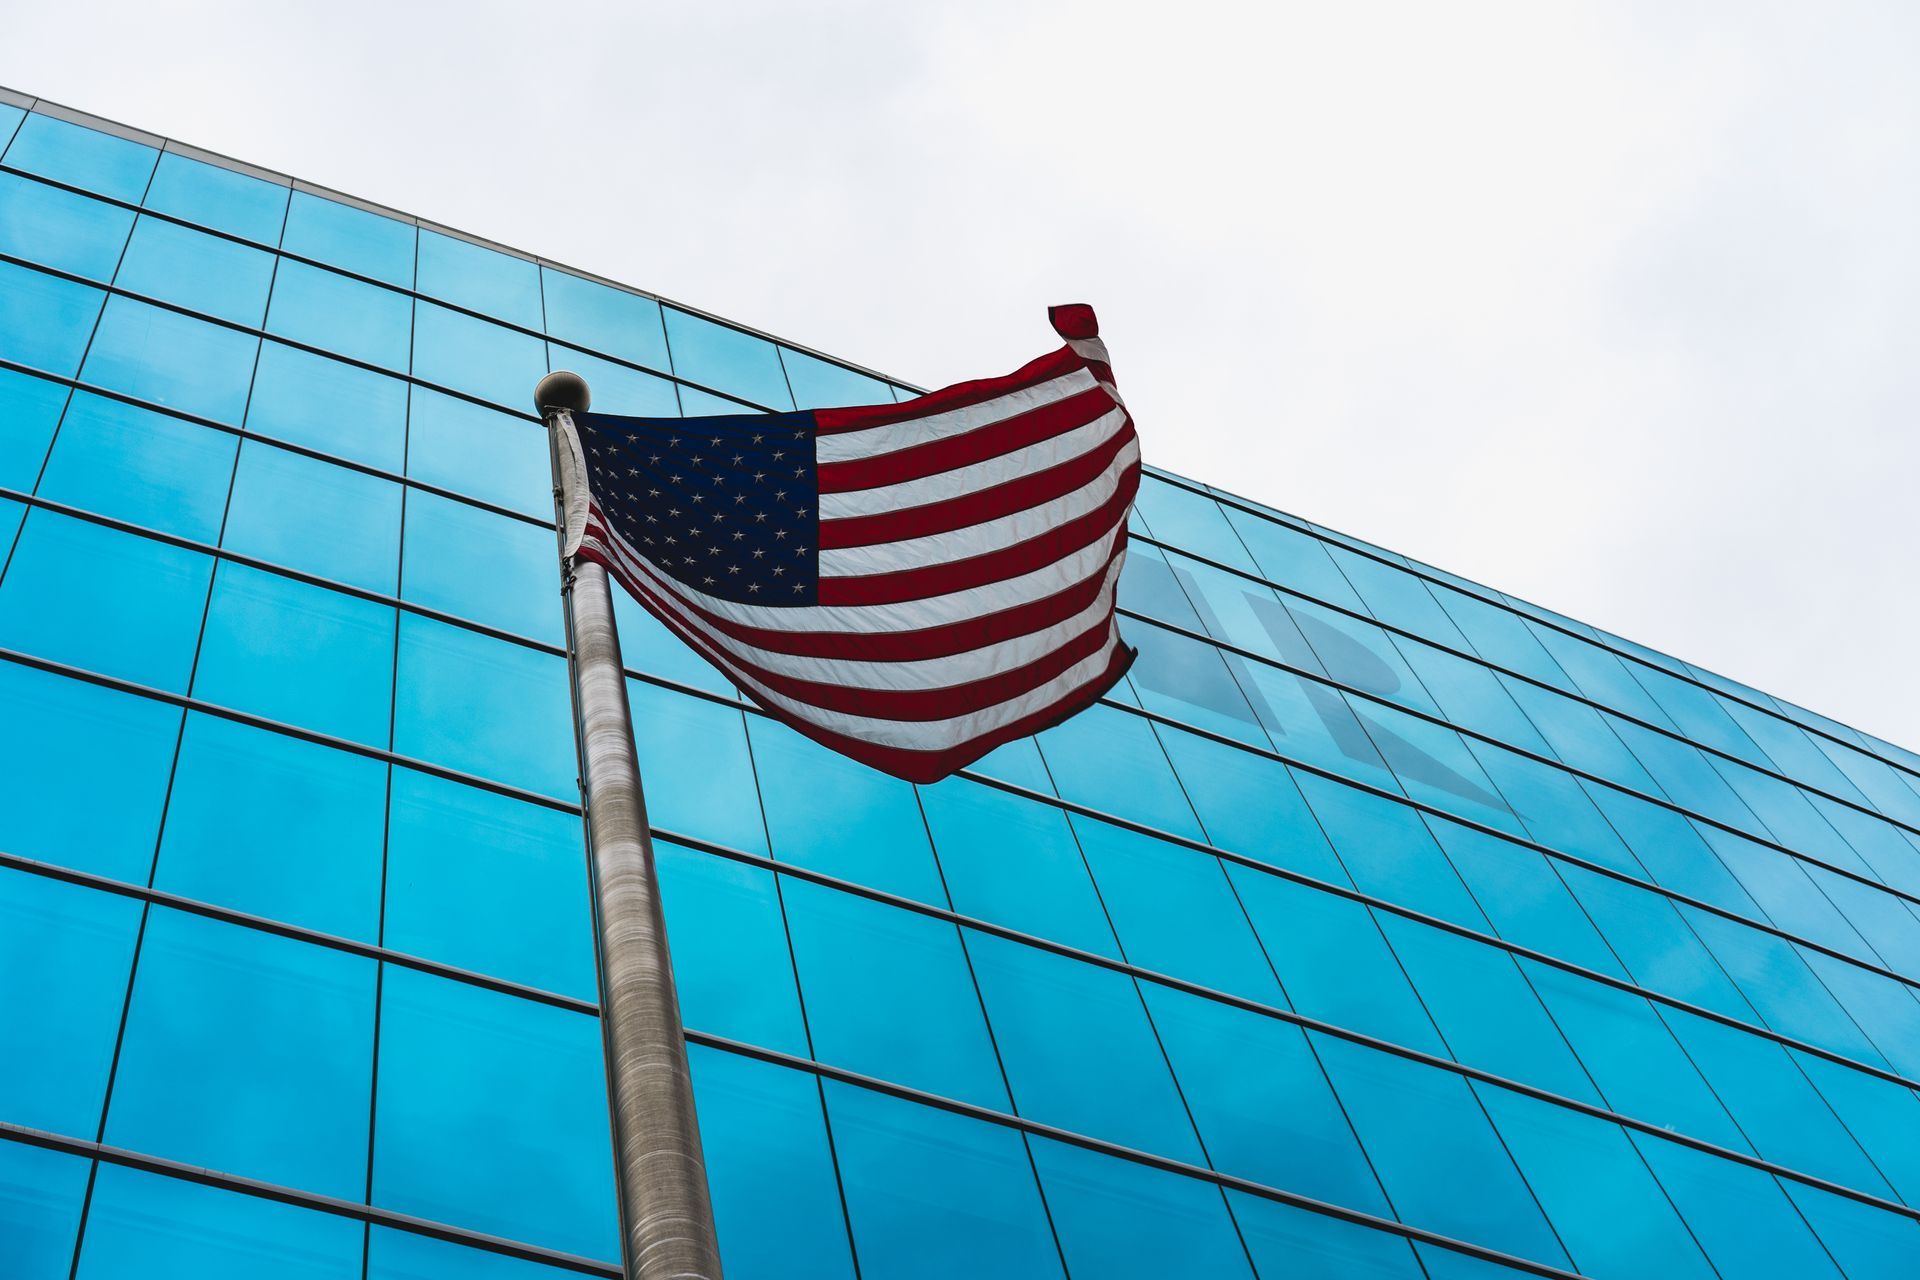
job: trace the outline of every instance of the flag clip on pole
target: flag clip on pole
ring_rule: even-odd
[[[602,565],[575,556],[589,498],[572,414],[589,408],[586,381],[571,372],[553,372],[535,390],[536,406],[549,428],[568,630],[569,660],[597,935],[600,999],[626,1277],[630,1280],[720,1280],[721,1271],[683,1031],[670,960],[607,572]]]

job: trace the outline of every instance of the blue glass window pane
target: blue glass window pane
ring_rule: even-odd
[[[1573,684],[1519,615],[1475,595],[1436,585],[1430,591],[1470,642],[1473,650],[1490,663],[1564,689],[1573,690]]]
[[[614,613],[625,666],[675,683],[732,697],[738,696],[735,687],[710,664],[671,632],[617,583],[611,583]]]
[[[628,695],[635,725],[645,727],[636,736],[641,773],[646,785],[650,821],[657,826],[751,852],[768,853],[743,718],[740,711],[629,678]]]
[[[120,200],[138,204],[149,182],[158,154],[153,147],[35,112],[22,123],[4,156],[8,165]]]
[[[959,912],[1082,949],[1118,958],[1117,946],[1065,815],[1056,807],[1035,802],[972,781],[954,778],[920,789],[921,800],[953,906]]]
[[[655,847],[683,1023],[698,1030],[803,1056],[810,1050],[788,947],[784,915],[774,875],[771,871],[658,840]]]
[[[593,408],[600,412],[634,416],[672,417],[680,414],[680,403],[674,383],[666,378],[626,367],[567,346],[549,343],[547,347],[549,366],[554,369],[568,369],[588,380]],[[742,406],[728,405],[712,412],[733,413],[742,412]]]
[[[1894,1194],[1783,1047],[1750,1034],[1676,1010],[1663,1014],[1681,1043],[1762,1158],[1888,1199]]]
[[[695,1045],[688,1047],[704,1153],[725,1274],[738,1280],[785,1280],[791,1276],[824,1277],[853,1275],[844,1215],[825,1127],[819,1086],[811,1076]]]
[[[1196,555],[1250,573],[1259,573],[1259,567],[1213,499],[1149,474],[1143,478],[1135,506],[1156,539],[1172,544]]]
[[[749,723],[749,735],[774,858],[907,897],[943,906],[948,903],[933,857],[914,786],[854,762],[769,719],[754,717]]]
[[[388,832],[384,940],[390,948],[585,999],[595,999],[592,932],[581,825],[577,817],[405,769],[394,770]]]
[[[0,251],[67,272],[105,281],[111,280],[135,216],[131,211],[13,174],[0,174]]]
[[[1795,1049],[1789,1053],[1905,1203],[1912,1204],[1920,1195],[1920,1099],[1908,1088]]]
[[[852,1070],[934,1093],[1004,1110],[1008,1101],[959,935],[952,924],[790,878],[782,881],[792,947],[817,1058]]]
[[[401,596],[418,604],[557,646],[564,642],[560,574],[553,530],[481,510],[468,504],[415,490],[406,495],[405,556]]]
[[[428,295],[538,331],[542,324],[540,272],[534,262],[493,250],[444,233],[422,228],[419,238],[416,288]]]
[[[823,1083],[855,1247],[863,1280],[974,1280],[987,1276],[1024,1280],[1061,1276],[1059,1257],[1022,1138],[1013,1130],[829,1081]]]
[[[1584,789],[1654,883],[1757,919],[1759,911],[1745,889],[1708,846],[1692,823],[1676,812],[1609,788],[1583,784]]]
[[[269,332],[357,360],[404,372],[408,367],[412,317],[412,302],[406,295],[295,261],[282,260],[273,283],[273,295],[265,326]]]
[[[1238,739],[1261,749],[1269,749],[1269,740],[1247,698],[1219,650],[1210,645],[1155,626],[1121,618],[1122,637],[1140,651],[1129,677],[1145,709],[1217,734]]]
[[[530,406],[534,387],[547,370],[545,345],[540,339],[425,302],[416,302],[411,370],[417,377],[432,383],[517,409]]]
[[[542,266],[541,275],[547,333],[554,338],[665,371],[669,367],[660,305],[654,299]]]
[[[135,1274],[146,1280],[251,1280],[265,1274],[292,1280],[354,1280],[359,1277],[364,1226],[351,1219],[104,1163],[96,1178],[76,1275],[82,1280],[113,1280]]]
[[[968,931],[966,943],[1016,1106],[1022,1116],[1147,1151],[1197,1163],[1205,1159],[1134,982],[1129,976],[1000,938]]]
[[[779,355],[798,408],[883,404],[892,402],[888,384],[867,375],[789,348],[781,347]]]
[[[1297,779],[1302,793],[1359,889],[1374,896],[1484,932],[1486,920],[1416,810],[1320,777],[1302,773]]]
[[[1746,1022],[1757,1021],[1754,1012],[1681,918],[1670,901],[1650,891],[1565,863],[1555,868],[1635,982],[1646,989],[1679,998]]]
[[[1385,915],[1379,923],[1456,1060],[1581,1101],[1599,1103],[1596,1091],[1511,956],[1496,948],[1402,918]]]
[[[1076,815],[1071,821],[1127,959],[1133,964],[1267,1004],[1281,1003],[1279,988],[1243,910],[1216,857]]]
[[[1525,828],[1456,731],[1379,704],[1359,706],[1356,712],[1404,791],[1413,800],[1516,835],[1525,835]]]
[[[62,422],[37,490],[42,497],[146,527],[207,543],[217,542],[238,441],[233,435],[87,393],[75,393]]]
[[[216,576],[194,687],[196,697],[374,746],[386,746],[390,711],[394,609],[241,565],[223,563]]]
[[[1345,616],[1308,601],[1289,598],[1284,605],[1321,666],[1334,681],[1369,694],[1401,704],[1431,715],[1439,715],[1438,709],[1384,631],[1369,623]]]
[[[548,521],[553,512],[548,441],[542,427],[488,408],[415,387],[408,433],[406,472],[416,479]]]
[[[1146,982],[1141,989],[1214,1169],[1367,1213],[1388,1215],[1388,1206],[1303,1031],[1295,1025]]]
[[[357,1200],[365,1189],[373,1039],[375,964],[365,958],[156,906],[146,925],[105,1127],[105,1141],[206,1167]]]
[[[475,1247],[468,1247],[409,1232],[372,1225],[368,1239],[367,1280],[574,1280],[581,1273]]]
[[[1476,1090],[1580,1272],[1599,1280],[1639,1280],[1646,1275],[1712,1277],[1714,1272],[1626,1136],[1617,1126],[1496,1087]]]
[[[9,263],[0,263],[0,346],[10,360],[59,375],[72,376],[80,366],[105,294],[99,290]]]
[[[1395,645],[1449,720],[1464,730],[1470,729],[1521,749],[1549,756],[1553,752],[1498,676],[1483,665],[1408,638],[1396,636]]]
[[[283,251],[323,261],[404,288],[413,286],[416,230],[412,225],[298,190],[291,197],[282,244]]]
[[[1464,637],[1429,593],[1424,582],[1412,574],[1341,547],[1329,547],[1329,553],[1343,574],[1364,599],[1370,613],[1384,623],[1412,632],[1438,644],[1457,649],[1469,648]]]
[[[142,215],[136,222],[114,281],[117,288],[179,305],[201,314],[248,326],[260,324],[274,272],[274,258],[268,253],[168,221]]]
[[[263,343],[247,415],[248,431],[394,472],[400,471],[407,450],[407,385],[402,381],[270,341]]]
[[[1587,859],[1644,881],[1648,874],[1622,842],[1618,833],[1607,823],[1577,779],[1562,770],[1476,740],[1470,748],[1521,821],[1532,840],[1560,852]]]
[[[1244,512],[1230,505],[1220,506],[1233,531],[1238,534],[1267,579],[1296,592],[1339,607],[1366,613],[1364,604],[1330,558],[1325,544],[1308,534],[1281,523]]]
[[[64,385],[0,368],[0,486],[31,492],[47,454],[47,448],[70,392]]]
[[[1308,1033],[1402,1221],[1555,1266],[1568,1267],[1565,1254],[1464,1078],[1455,1074],[1325,1036]],[[1434,1160],[1434,1151],[1446,1151],[1446,1160]],[[1461,1186],[1472,1186],[1473,1195],[1460,1195]]]
[[[0,737],[0,849],[134,883],[146,884],[182,713],[163,703],[40,672],[12,662],[0,662],[0,722],[9,727]],[[73,815],[86,814],[84,827]]]
[[[255,336],[116,296],[107,303],[82,370],[83,380],[187,413],[235,424],[242,420],[259,340]]]
[[[384,763],[195,712],[187,717],[155,873],[155,886],[188,897],[362,941],[379,942],[380,885],[386,778]]]
[[[5,144],[10,142],[26,114],[22,108],[8,103],[0,103],[0,150],[4,150]]]
[[[140,916],[140,902],[13,870],[0,870],[0,1120],[89,1139],[96,1133]],[[0,1142],[0,1168],[13,1144]]]
[[[377,1127],[374,1149],[373,1202],[385,1207],[590,1257],[617,1258],[619,1249],[600,1028],[592,1017],[397,967],[386,966],[382,996]]]
[[[1262,1277],[1325,1277],[1329,1280],[1427,1280],[1404,1238],[1231,1190],[1226,1194],[1251,1256]]]
[[[1301,1014],[1445,1057],[1446,1051],[1366,905],[1244,868],[1229,866],[1228,871],[1272,961],[1291,1006]]]
[[[399,570],[400,485],[250,440],[240,450],[222,543],[233,551],[373,592],[392,593]]]
[[[1784,1033],[1877,1066],[1886,1066],[1880,1054],[1819,980],[1796,950],[1782,939],[1682,905],[1680,913],[1769,1026]]]
[[[89,1169],[87,1160],[10,1141],[0,1141],[0,1257],[6,1258],[11,1280],[64,1280],[69,1276]]]
[[[1850,1280],[1904,1280],[1912,1275],[1913,1259],[1920,1254],[1920,1222],[1804,1185],[1784,1180],[1780,1183]]]
[[[1150,723],[1139,715],[1096,704],[1040,735],[1042,753],[1062,798],[1191,839],[1205,839]]]
[[[1075,1275],[1154,1280],[1177,1275],[1227,1278],[1253,1275],[1220,1190],[1209,1184],[1042,1138],[1032,1140],[1032,1154],[1067,1265]]]
[[[1522,968],[1613,1112],[1660,1125],[1735,1150],[1751,1150],[1723,1107],[1674,1038],[1654,1005],[1643,997],[1587,980],[1536,962],[1522,961]]]
[[[1491,920],[1495,934],[1508,941],[1613,976],[1627,976],[1613,954],[1554,870],[1553,862],[1532,849],[1442,820],[1433,820],[1429,826],[1463,880]]]
[[[401,616],[394,735],[395,750],[480,776],[549,795],[575,797],[577,771],[565,659],[414,615]]]
[[[1193,735],[1161,728],[1160,737],[1213,845],[1329,882],[1345,884],[1348,879],[1285,765]]]
[[[40,509],[25,519],[12,559],[0,584],[0,643],[92,671],[176,691],[184,689],[192,668],[195,641],[212,561],[207,556]],[[89,626],[71,626],[69,610],[76,565],[86,565],[89,589]]]
[[[682,414],[686,416],[733,414],[755,411],[761,407],[746,402],[708,393],[686,384],[677,384],[676,389]]]
[[[673,372],[682,378],[776,411],[795,408],[776,348],[770,341],[667,306],[664,310],[665,324],[673,360]],[[689,406],[688,413],[706,412]]]
[[[1053,796],[1056,791],[1035,739],[1030,737],[1004,744],[982,757],[968,768],[967,772],[1002,781],[1042,795]]]
[[[270,246],[278,243],[289,200],[288,187],[173,152],[161,155],[144,201],[146,207]]]
[[[1812,1280],[1840,1280],[1841,1273],[1771,1175],[1670,1142],[1636,1136],[1633,1140],[1702,1249],[1722,1276],[1787,1276]]]

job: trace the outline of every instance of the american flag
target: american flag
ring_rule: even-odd
[[[1003,743],[1059,722],[1096,700],[1123,676],[1135,654],[1120,638],[1113,609],[1140,466],[1137,439],[1089,306],[1071,305],[1049,311],[1064,346],[1003,377],[964,383],[894,405],[694,418],[635,418],[585,412],[560,421],[562,465],[573,468],[569,545],[582,557],[602,563],[650,612],[770,714],[836,751],[912,782],[936,781]]]

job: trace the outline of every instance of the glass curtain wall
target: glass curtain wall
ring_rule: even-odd
[[[620,618],[724,1258],[730,1277],[1377,1277],[1910,1277],[1920,1239],[1920,756],[1678,660],[1226,492],[1156,471],[1142,489],[1121,605],[1139,664],[1105,703],[933,787],[914,788],[838,759],[761,715],[629,601]],[[876,402],[909,390],[711,317],[435,226],[15,94],[0,100],[0,1250],[8,1277],[616,1277],[615,1204],[543,430],[525,406],[540,374],[578,369],[609,412],[692,414]]]

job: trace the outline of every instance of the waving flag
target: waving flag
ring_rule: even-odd
[[[562,465],[571,468],[568,551],[603,564],[648,610],[770,714],[836,751],[913,782],[935,781],[1006,742],[1054,724],[1093,702],[1121,678],[1135,655],[1119,637],[1113,606],[1140,465],[1137,440],[1089,306],[1053,307],[1049,316],[1066,345],[1007,376],[960,384],[895,405],[657,420],[581,412],[561,427]]]

